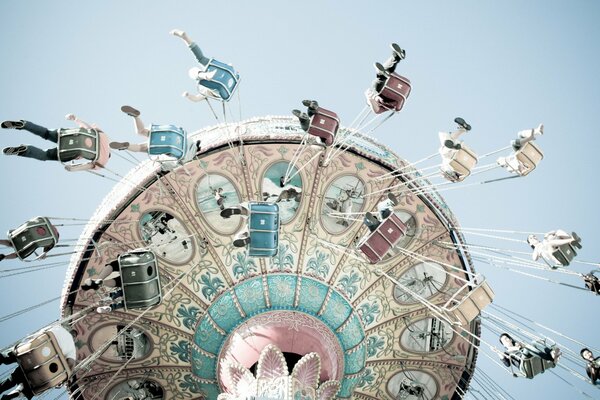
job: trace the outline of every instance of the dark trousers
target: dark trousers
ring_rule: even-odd
[[[34,395],[29,386],[26,380],[25,376],[20,367],[16,367],[10,375],[2,381],[0,383],[0,394],[20,384],[24,385],[23,386],[23,390],[21,392],[17,391],[12,393],[3,394],[0,398],[0,400],[7,400],[15,398],[22,394],[29,399],[33,398]]]
[[[24,157],[32,158],[43,161],[54,160],[58,160],[58,148],[43,150],[34,146],[28,145],[27,147],[27,151],[20,155]],[[58,143],[58,130],[51,130],[28,121],[23,121],[24,125],[23,129],[28,131],[46,140]]]

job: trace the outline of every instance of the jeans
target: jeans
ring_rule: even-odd
[[[192,43],[189,47],[192,52],[195,56],[198,62],[204,66],[206,67],[210,60],[210,59],[204,56],[201,50],[197,44],[196,43]]]
[[[43,150],[34,146],[28,145],[26,150],[21,156],[35,159],[43,161],[53,160],[58,162],[58,149],[54,148],[46,150]],[[23,121],[24,125],[23,129],[28,131],[46,140],[58,143],[58,130],[51,130],[28,121]]]
[[[34,395],[30,388],[27,382],[24,374],[20,367],[17,366],[13,372],[0,383],[0,393],[7,391],[12,388],[20,384],[24,385],[23,386],[22,394],[30,400]],[[7,400],[12,399],[18,397],[21,393],[17,391],[13,393],[7,394],[3,394],[0,399],[1,400]]]

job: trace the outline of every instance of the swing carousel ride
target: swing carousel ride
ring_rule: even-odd
[[[388,119],[399,114],[410,100],[411,82],[393,69],[406,53],[394,44],[392,63],[377,66],[378,81],[366,92],[367,106],[348,126],[343,124],[331,105],[305,99],[306,112],[294,110],[294,115],[261,117],[234,121],[229,102],[239,102],[240,77],[232,66],[210,58],[197,77],[200,106],[207,106],[225,122],[189,133],[170,125],[152,125],[148,132],[147,160],[140,161],[128,151],[113,147],[112,155],[132,160],[135,166],[119,180],[88,221],[72,255],[62,295],[60,324],[73,333],[77,362],[67,363],[60,344],[50,334],[41,345],[13,348],[33,394],[46,396],[49,388],[62,384],[72,398],[84,400],[167,399],[411,399],[512,398],[509,392],[476,367],[477,357],[487,357],[500,367],[524,379],[562,369],[573,379],[583,379],[579,349],[571,350],[566,343],[583,344],[563,335],[536,332],[532,322],[495,304],[493,285],[474,269],[479,262],[535,276],[537,269],[585,277],[565,267],[571,263],[586,263],[575,258],[583,240],[575,234],[557,230],[538,240],[534,233],[462,228],[440,193],[459,187],[527,176],[543,158],[543,151],[532,141],[544,131],[542,126],[523,132],[512,145],[480,156],[456,138],[472,128],[459,116],[456,131],[440,136],[441,151],[411,163],[371,137]],[[8,234],[19,259],[32,258],[33,250],[50,250],[60,239],[50,218],[36,217]],[[494,248],[468,244],[464,234],[510,240],[527,238],[541,260],[532,262],[531,252],[517,251],[502,257]],[[71,135],[91,134],[95,144],[86,154],[83,141],[59,141],[59,149],[78,161],[95,162],[100,152],[98,130],[81,128]],[[481,339],[482,330],[510,334],[518,351]],[[480,182],[476,176],[494,169],[499,174]],[[92,170],[95,175],[110,176],[110,168]],[[501,153],[506,157],[484,164],[482,160]],[[32,267],[49,265],[37,260]]]

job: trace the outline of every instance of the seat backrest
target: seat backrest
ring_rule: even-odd
[[[552,253],[553,257],[557,259],[564,266],[568,266],[577,254],[575,248],[570,244],[565,244],[560,246]]]
[[[158,304],[162,301],[162,294],[158,266],[155,254],[148,250],[135,250],[119,256],[118,261],[122,283],[124,304],[126,309],[141,309],[151,307]]]
[[[254,256],[272,256],[277,254],[280,222],[279,215],[279,207],[276,203],[258,202],[249,202],[249,212],[250,214],[248,219],[250,239],[249,251],[249,255]]]
[[[319,107],[311,118],[308,133],[314,136],[320,137],[324,139],[326,145],[330,145],[333,143],[333,139],[339,128],[340,122],[338,115],[335,112]]]
[[[448,301],[444,307],[447,311],[453,313],[456,318],[463,326],[468,324],[478,316],[485,307],[492,303],[494,297],[494,293],[485,279],[471,290],[465,293],[464,292],[469,289],[469,284],[466,284]]]
[[[478,162],[477,156],[471,149],[464,145],[462,145],[461,149],[456,152],[452,157],[452,159],[449,164],[452,169],[460,175],[469,175],[472,169]]]
[[[24,259],[34,253],[37,249],[47,247],[53,247],[58,241],[58,236],[54,227],[46,217],[36,217],[29,220],[14,230],[8,231],[8,238],[11,242],[15,251],[20,259]]]
[[[395,111],[400,111],[411,92],[411,85],[410,81],[406,78],[395,73],[390,74],[385,83],[383,88],[379,95],[388,101],[395,103]]]
[[[173,125],[151,125],[151,127],[148,142],[148,155],[153,156],[166,155],[174,158],[178,160],[182,159],[185,155],[187,150],[187,135],[184,129]],[[154,160],[159,160],[155,156]]]
[[[39,394],[49,389],[57,386],[65,382],[72,373],[54,335],[52,332],[47,331],[30,340],[20,344],[15,347],[15,352],[17,359],[17,363],[24,373],[28,383],[34,394]]]
[[[99,132],[95,129],[76,128],[72,129],[60,129],[58,135],[58,157],[59,161],[64,162],[72,161],[76,159],[81,158],[92,161],[97,161],[99,157]]]
[[[211,97],[218,100],[230,101],[230,100],[240,81],[240,77],[239,75],[232,66],[219,61],[214,58],[210,60],[205,69],[206,72],[216,72],[211,80],[199,80],[198,84],[209,89],[217,90],[222,97]]]
[[[515,157],[521,166],[521,170],[520,175],[525,176],[527,175],[536,168],[538,164],[543,158],[543,153],[539,147],[532,142],[527,142],[524,146],[515,153]]]

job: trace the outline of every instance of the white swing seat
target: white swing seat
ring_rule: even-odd
[[[15,354],[17,358],[17,363],[22,370],[30,387],[34,394],[38,395],[49,389],[53,388],[62,384],[70,377],[71,371],[64,355],[61,350],[55,337],[52,332],[47,331],[43,333],[31,340],[20,344],[15,347]]]
[[[536,168],[538,164],[543,158],[543,153],[538,146],[531,142],[527,142],[524,146],[515,153],[515,157],[521,167],[518,174],[522,176],[526,176]]]
[[[471,149],[464,145],[462,145],[461,149],[454,153],[449,164],[450,169],[454,172],[455,176],[448,173],[442,169],[441,171],[447,179],[453,182],[460,182],[470,175],[473,168],[477,163],[478,159],[476,154]]]
[[[485,307],[491,304],[495,295],[493,291],[485,279],[471,289],[471,284],[467,283],[460,288],[447,302],[442,308],[454,318],[452,318],[463,326],[467,325],[477,317]]]

